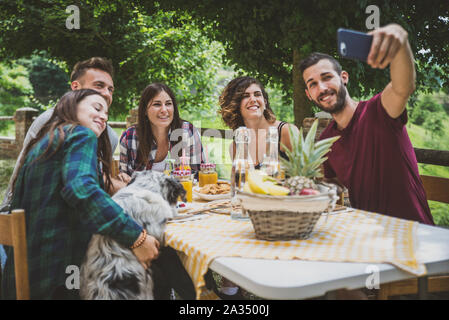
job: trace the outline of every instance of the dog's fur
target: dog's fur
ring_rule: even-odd
[[[150,268],[145,270],[131,250],[119,244],[110,237],[97,234],[91,238],[85,260],[81,268],[80,295],[82,299],[113,299],[153,299],[153,282]],[[158,172],[143,171],[134,173],[128,186],[118,191],[112,198],[117,203],[139,224],[147,230],[148,234],[158,239],[162,247],[166,219],[176,215],[176,205],[178,197],[185,199],[185,191],[180,183],[173,178]]]

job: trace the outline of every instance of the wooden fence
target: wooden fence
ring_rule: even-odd
[[[15,121],[15,137],[0,137],[0,158],[16,158],[21,150],[26,133],[32,122],[38,114],[37,110],[30,108],[23,108],[16,110],[14,116],[0,116],[0,121]],[[415,148],[414,148],[418,163],[445,166],[449,166],[449,151]],[[210,136],[211,135],[221,137],[227,139],[232,139],[232,130],[215,129],[205,128],[199,128],[202,136]],[[136,124],[137,114],[137,109],[132,109],[127,117],[125,122],[107,122],[111,127],[125,129],[135,122]],[[303,123],[304,132],[307,132],[315,118],[306,118]],[[318,132],[321,132],[327,125],[330,120],[328,119],[319,119],[319,125]]]

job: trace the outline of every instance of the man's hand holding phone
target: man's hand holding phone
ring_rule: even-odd
[[[392,62],[398,52],[408,41],[408,33],[400,25],[394,24],[390,24],[388,25],[370,32],[368,34],[373,36],[370,50],[367,59],[367,63],[374,68],[384,69]]]
[[[358,60],[369,63],[370,67],[384,69],[392,62],[399,50],[405,46],[408,40],[408,34],[399,24],[391,24],[372,31],[368,33],[364,33],[357,31],[346,29],[339,29],[337,34],[338,42],[338,48],[340,55],[346,58]]]
[[[388,65],[390,68],[390,81],[382,92],[382,104],[390,117],[395,119],[401,115],[406,107],[408,99],[415,89],[415,84],[416,76],[414,64],[414,58],[408,40],[408,35],[407,31],[397,24],[391,24],[367,33],[340,28],[337,32],[337,47],[338,51],[342,57],[366,62],[373,68],[385,69]]]

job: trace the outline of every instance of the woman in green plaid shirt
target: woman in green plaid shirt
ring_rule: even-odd
[[[25,208],[30,288],[31,299],[47,299],[78,298],[78,290],[69,290],[66,285],[67,278],[74,275],[65,270],[73,270],[73,266],[80,268],[91,236],[95,233],[109,236],[124,246],[130,248],[137,243],[142,245],[132,249],[138,260],[147,268],[152,260],[157,257],[159,244],[155,238],[149,236],[144,240],[143,228],[128,216],[110,197],[106,192],[110,186],[111,151],[106,128],[108,106],[105,100],[94,90],[87,89],[68,92],[60,99],[51,118],[27,147],[21,168],[14,186],[12,208]],[[11,247],[7,247],[8,256],[2,281],[2,298],[15,299],[14,261]],[[103,174],[106,180],[103,184]]]

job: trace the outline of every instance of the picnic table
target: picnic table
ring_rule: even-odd
[[[192,278],[196,289],[198,299],[211,299],[217,297],[205,287],[204,275],[209,268],[257,296],[268,299],[306,299],[325,295],[339,289],[353,289],[417,277],[449,272],[449,230],[360,210],[349,209],[320,218],[310,238],[306,240],[274,241],[256,240],[251,221],[235,221],[225,214],[203,214],[187,221],[170,223],[167,227],[165,234],[167,244],[177,250],[186,269]]]

